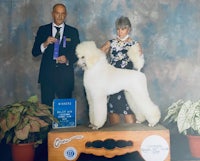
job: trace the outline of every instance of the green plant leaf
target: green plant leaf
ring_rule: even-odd
[[[34,103],[38,102],[38,98],[37,95],[35,95],[30,97],[29,97],[27,101],[29,102],[33,102]]]
[[[7,114],[6,124],[7,124],[8,129],[10,129],[17,125],[20,120],[20,113],[18,112],[19,113],[14,113],[11,111],[10,110]]]
[[[37,125],[39,125],[39,127],[44,127],[50,125],[47,122],[44,121],[44,119],[40,119],[39,117],[34,117],[34,116],[27,116],[30,119],[30,121],[36,121],[38,124]],[[36,125],[36,124],[35,125]]]
[[[191,125],[191,129],[192,128],[197,131],[198,131],[199,135],[200,133],[200,103],[199,101],[197,105],[196,106],[195,110],[194,114],[195,112],[193,119],[194,124]]]
[[[1,107],[0,108],[0,141],[5,138],[6,142],[9,143],[18,143],[16,144],[23,143],[34,142],[41,143],[43,139],[45,139],[50,128],[52,121],[58,122],[57,121],[57,120],[51,113],[51,109],[52,107],[38,103],[38,97],[36,96],[31,96],[28,100],[15,103]]]
[[[194,115],[195,108],[195,104],[193,103],[191,102],[193,101],[188,100],[190,101],[186,101],[182,106],[182,107],[179,112],[177,122],[178,129],[180,133],[181,133],[190,128],[191,128],[192,120],[193,115]]]
[[[7,135],[6,139],[6,143],[10,143],[11,142],[13,138],[14,132],[13,130],[10,130],[9,133],[6,133],[6,137]],[[15,142],[14,141],[14,143],[15,143]]]
[[[29,134],[30,128],[30,124],[28,124],[23,128],[15,131],[16,137],[21,140],[23,140],[27,139]]]
[[[30,127],[30,132],[40,132],[40,127],[41,127],[39,122],[38,122],[34,120],[30,120],[30,125],[31,129]]]
[[[168,110],[167,115],[164,119],[164,121],[168,120],[169,124],[171,122],[176,122],[177,120],[178,114],[181,108],[184,103],[185,102],[181,99],[176,102],[172,104],[172,105],[167,108]]]
[[[0,132],[0,143],[3,138],[4,138],[5,134],[1,129]]]
[[[0,128],[1,132],[5,132],[4,133],[9,130],[7,124],[6,118],[0,118]]]

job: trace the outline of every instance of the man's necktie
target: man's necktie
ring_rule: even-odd
[[[60,31],[61,27],[56,27],[55,25],[55,27],[57,30],[55,37],[56,39],[60,40]]]
[[[55,37],[57,40],[54,44],[54,52],[53,59],[56,60],[58,58],[59,54],[59,49],[60,35],[60,28],[62,27],[56,27],[55,25],[55,27],[57,30]]]

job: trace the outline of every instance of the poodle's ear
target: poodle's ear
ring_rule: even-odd
[[[96,48],[96,43],[93,41],[89,41],[87,42],[90,47]]]
[[[133,63],[135,68],[139,71],[143,68],[144,64],[144,56],[142,55],[140,55],[140,47],[139,43],[136,43],[136,44],[130,47],[127,54],[128,54],[128,55],[130,59]]]
[[[77,45],[76,49],[76,53],[79,55],[80,53],[80,55],[84,54],[85,55],[84,53],[86,53],[91,50],[95,50],[96,49],[96,45],[94,41],[85,41],[81,42],[81,43]]]
[[[93,41],[85,41],[81,43],[76,47],[76,52],[78,57],[83,56],[84,56],[86,65],[88,69],[95,65],[100,58],[101,58],[103,54],[104,55],[101,50],[97,48],[95,42]]]
[[[94,66],[99,60],[102,56],[103,55],[101,50],[96,47],[95,50],[90,50],[90,54],[88,56],[87,54],[86,60],[86,64],[88,69]]]

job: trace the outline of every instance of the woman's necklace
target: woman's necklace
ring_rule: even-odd
[[[117,36],[117,39],[121,40],[119,41],[124,41],[129,38],[129,35],[127,35],[123,38],[119,38],[121,37]]]

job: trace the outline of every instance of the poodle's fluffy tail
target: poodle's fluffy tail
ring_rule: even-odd
[[[139,51],[140,50],[139,45],[139,43],[134,44],[136,45],[131,46],[127,53],[129,57],[134,64],[134,67],[139,71],[143,68],[144,64],[144,58],[143,54],[141,55]]]
[[[132,92],[130,91],[125,93],[127,101],[132,111],[135,113],[136,117],[138,123],[141,123],[145,121],[146,119],[148,122],[150,127],[152,127],[156,125],[159,122],[161,115],[160,111],[158,106],[154,104],[148,95],[149,94],[139,94],[140,92],[136,93],[138,94],[133,94],[136,92]]]

